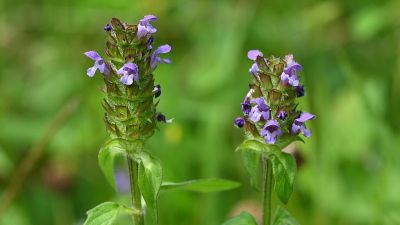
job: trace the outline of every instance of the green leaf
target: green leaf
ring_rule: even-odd
[[[246,212],[240,212],[242,213],[237,216],[232,218],[224,223],[222,224],[225,225],[257,225],[257,223],[253,216],[250,214]]]
[[[266,144],[264,140],[254,139],[248,139],[244,141],[237,147],[235,151],[251,150],[265,154],[267,156],[275,152],[279,152],[280,150],[280,148],[278,146],[269,144]]]
[[[252,186],[253,187],[257,190],[261,190],[262,184],[262,167],[261,156],[261,152],[245,149],[241,151],[241,154],[243,159],[244,165],[248,173],[250,178],[250,182]]]
[[[108,141],[101,147],[101,148],[99,152],[98,159],[99,165],[101,169],[107,180],[113,188],[116,191],[116,187],[114,178],[114,174],[113,170],[114,162],[115,157],[119,156],[123,156],[126,154],[124,149],[119,139],[112,139]]]
[[[138,210],[130,208],[127,207],[114,202],[105,202],[88,211],[87,214],[88,216],[84,224],[85,225],[112,225],[114,221],[117,217],[120,212],[126,213],[129,214],[137,214],[141,213]]]
[[[300,141],[304,143],[304,140],[300,137],[298,135],[294,135],[286,134],[279,138],[275,144],[279,149],[283,149],[289,145],[290,144],[296,141]]]
[[[205,193],[210,192],[216,192],[230,190],[230,189],[234,189],[240,186],[240,183],[233,181],[222,179],[201,179],[197,180],[192,180],[181,182],[163,182],[161,188],[163,190],[181,190],[199,192]]]
[[[275,154],[270,157],[272,163],[274,180],[274,189],[278,196],[281,201],[286,204],[288,201],[293,191],[293,186],[294,180],[296,173],[297,168],[296,167],[296,162],[293,156],[284,152],[280,152]]]
[[[154,217],[157,222],[157,202],[158,194],[160,190],[162,181],[162,167],[160,161],[148,153],[144,151],[139,154],[140,159],[139,180],[139,187],[149,210],[150,215]]]
[[[287,210],[282,207],[278,207],[275,213],[273,220],[273,225],[299,225],[295,219],[291,216]]]

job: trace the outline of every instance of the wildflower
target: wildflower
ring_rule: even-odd
[[[283,121],[286,119],[287,115],[288,114],[284,111],[279,111],[278,116],[277,114],[277,118],[278,118]]]
[[[149,23],[152,22],[153,22],[157,20],[157,17],[153,15],[147,15],[142,19],[140,20],[138,25],[137,26],[138,28],[137,33],[137,37],[140,38],[141,38],[150,34],[150,35],[156,32],[158,30]]]
[[[106,24],[106,26],[104,28],[105,31],[111,31],[112,30],[112,26],[110,24]]]
[[[256,60],[258,56],[262,57],[263,56],[262,52],[261,52],[258,50],[250,50],[248,53],[248,57],[249,59],[254,61],[254,62],[250,69],[249,70],[250,73],[254,75],[256,75],[259,69],[257,64],[256,61]]]
[[[245,115],[249,115],[250,112],[252,107],[251,106],[250,102],[250,98],[248,97],[247,96],[242,104],[242,111]]]
[[[236,118],[234,123],[236,127],[241,128],[244,126],[245,122],[245,121],[242,117],[238,117]]]
[[[163,45],[157,48],[153,53],[150,60],[150,65],[153,70],[157,65],[157,64],[162,63],[169,64],[171,63],[170,59],[166,58],[167,59],[163,59],[159,57],[160,54],[169,53],[171,50],[171,46],[167,45]]]
[[[154,97],[157,98],[161,95],[161,86],[160,85],[156,85],[153,90]]]
[[[110,71],[107,64],[105,62],[96,51],[89,51],[84,53],[86,56],[95,61],[94,66],[89,68],[88,67],[87,74],[89,77],[93,77],[97,69],[99,69],[100,72],[105,75],[109,75]]]
[[[307,129],[305,125],[305,123],[307,120],[311,120],[315,118],[315,115],[311,114],[307,112],[302,112],[299,118],[295,119],[293,124],[292,125],[292,129],[291,129],[293,134],[297,134],[301,132],[302,132],[305,137],[310,137],[311,135],[311,130]]]
[[[249,117],[252,122],[258,122],[261,118],[262,117],[265,121],[269,119],[269,108],[265,103],[263,98],[256,98],[251,101],[251,103],[255,103],[256,105],[252,107],[252,108],[249,114]]]
[[[158,113],[157,116],[157,120],[160,122],[168,123],[172,123],[173,119],[169,119],[167,120],[165,115],[161,113]]]
[[[301,97],[304,96],[304,85],[300,85],[296,87],[296,95],[297,97]]]
[[[285,57],[286,64],[287,64],[283,71],[281,75],[281,79],[284,84],[288,84],[292,86],[297,87],[299,84],[299,79],[297,74],[297,70],[298,71],[302,69],[301,65],[294,61],[293,57],[294,56],[290,54]]]
[[[268,120],[265,125],[262,129],[260,133],[268,144],[274,144],[276,141],[276,137],[282,135],[282,132],[279,123],[275,120]]]
[[[130,62],[128,63],[127,63],[120,68],[117,72],[118,75],[122,75],[121,79],[120,77],[120,82],[126,85],[131,85],[133,82],[134,79],[137,83],[139,80],[139,76],[137,64]]]

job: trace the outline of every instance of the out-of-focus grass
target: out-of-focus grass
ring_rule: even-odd
[[[21,192],[0,220],[0,224],[11,225],[46,224],[80,224],[84,219],[86,210],[101,202],[116,198],[97,166],[97,151],[107,136],[103,127],[100,89],[102,84],[100,76],[90,79],[84,74],[91,62],[81,53],[92,49],[100,51],[104,48],[105,35],[101,28],[114,16],[133,23],[149,12],[158,15],[156,44],[170,43],[173,48],[171,65],[160,65],[156,72],[156,78],[163,91],[159,109],[175,120],[173,124],[163,126],[147,146],[162,160],[166,179],[173,181],[206,177],[221,177],[240,180],[243,184],[240,189],[223,193],[207,195],[180,192],[162,193],[160,197],[160,219],[163,224],[217,225],[226,219],[233,208],[242,202],[260,197],[251,189],[239,155],[232,152],[242,139],[242,132],[232,127],[232,121],[240,112],[240,105],[249,83],[248,67],[252,64],[246,58],[247,50],[258,48],[266,54],[282,55],[292,52],[304,68],[302,80],[306,83],[306,95],[301,101],[301,107],[317,115],[317,119],[309,124],[313,129],[313,137],[297,147],[305,162],[300,166],[294,196],[287,207],[302,224],[400,224],[400,197],[399,160],[400,131],[400,91],[400,22],[398,1],[315,1],[292,2],[278,1],[220,1],[148,0],[144,1],[44,0],[20,1],[2,0],[0,6],[0,190],[3,191],[26,152],[39,138],[54,115],[71,96],[80,97],[82,105],[56,134],[47,147],[43,156],[26,181]]]

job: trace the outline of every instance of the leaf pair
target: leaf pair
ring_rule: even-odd
[[[87,214],[88,216],[84,224],[85,225],[112,225],[114,221],[120,213],[131,214],[137,214],[141,213],[138,210],[127,207],[114,202],[105,202],[101,204],[88,211]]]

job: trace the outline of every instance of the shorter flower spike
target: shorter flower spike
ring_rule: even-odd
[[[117,71],[118,76],[119,75],[122,75],[121,80],[120,78],[121,83],[125,84],[126,85],[131,85],[133,82],[134,79],[137,83],[139,80],[139,73],[137,65],[134,63],[130,62],[125,64]]]
[[[89,51],[84,53],[86,56],[95,61],[94,66],[89,68],[87,71],[87,75],[90,77],[92,77],[94,76],[97,69],[104,75],[109,75],[110,71],[107,64],[105,62],[96,51]]]
[[[245,122],[245,121],[242,117],[238,117],[236,118],[234,123],[236,127],[241,128],[244,126]]]
[[[162,63],[169,64],[171,63],[170,59],[167,58],[165,59],[160,58],[159,55],[162,54],[169,53],[171,50],[171,46],[167,45],[163,45],[157,48],[153,53],[150,60],[151,60],[150,64],[152,69],[155,69],[157,65],[157,64]]]
[[[276,137],[282,135],[282,132],[279,123],[275,120],[270,120],[268,121],[267,121],[260,134],[264,137],[265,141],[269,144],[274,144],[276,141]]]
[[[308,120],[313,120],[315,117],[316,116],[307,112],[302,112],[299,118],[295,119],[293,124],[292,125],[292,132],[293,134],[297,134],[300,132],[302,132],[305,137],[310,137],[311,135],[311,130],[307,129],[305,125],[305,122]]]

